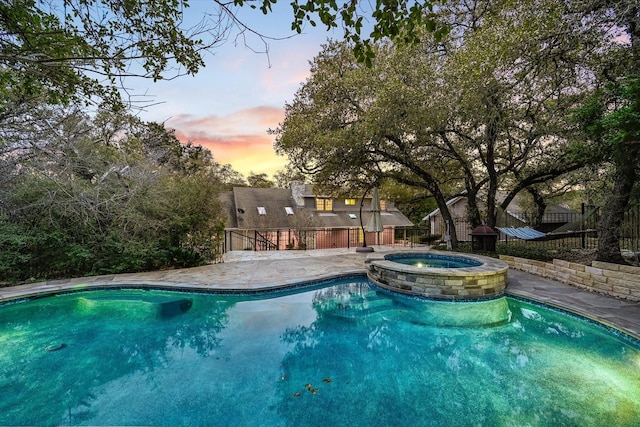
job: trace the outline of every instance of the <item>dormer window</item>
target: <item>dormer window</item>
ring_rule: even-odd
[[[257,207],[258,213],[258,214],[262,216],[265,215],[266,215],[266,208],[264,207],[259,206]]]
[[[380,200],[380,209],[384,211],[385,209],[386,211],[386,200]]]
[[[332,199],[326,198],[316,198],[316,210],[319,211],[331,211],[333,210],[332,203]]]
[[[284,208],[287,215],[294,215],[294,212],[292,207],[288,207],[288,206]]]

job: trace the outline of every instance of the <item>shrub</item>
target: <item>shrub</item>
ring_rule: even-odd
[[[547,262],[552,261],[555,256],[551,251],[547,249],[525,244],[510,244],[498,243],[496,246],[497,253],[500,255],[505,255]]]

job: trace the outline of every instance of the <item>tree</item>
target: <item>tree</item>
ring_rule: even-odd
[[[572,70],[583,61],[582,45],[591,48],[599,34],[596,30],[566,46],[560,41],[567,41],[571,24],[565,23],[568,12],[560,2],[546,1],[517,5],[507,2],[450,2],[439,10],[439,17],[450,25],[451,33],[439,41],[426,33],[420,46],[399,46],[382,42],[375,46],[375,60],[370,68],[357,63],[350,55],[350,46],[338,43],[329,44],[312,65],[312,76],[298,92],[293,103],[286,106],[285,120],[276,131],[276,150],[287,155],[297,169],[313,176],[317,183],[354,186],[382,179],[426,189],[430,192],[447,222],[453,223],[446,201],[450,197],[464,194],[469,201],[469,216],[473,225],[484,223],[495,226],[498,209],[496,196],[499,189],[510,191],[504,206],[520,191],[557,178],[584,165],[585,161],[573,155],[571,148],[577,141],[578,134],[566,118],[589,82]],[[550,11],[544,22],[538,23],[540,6]],[[486,202],[483,209],[479,202],[480,197]],[[452,235],[452,244],[456,245],[456,236]]]
[[[595,94],[591,104],[585,105],[579,113],[588,134],[599,143],[599,150],[600,162],[605,161],[612,165],[612,187],[603,209],[599,230],[598,250],[596,260],[601,261],[622,264],[626,263],[620,252],[620,232],[624,213],[628,208],[633,190],[640,177],[640,76],[631,75],[610,84]]]
[[[575,155],[575,146],[581,143],[580,135],[569,120],[569,113],[595,81],[590,70],[590,55],[593,50],[609,51],[607,35],[609,28],[601,25],[603,17],[596,17],[587,24],[582,22],[583,15],[569,4],[552,0],[520,3],[473,1],[471,7],[461,7],[454,3],[446,11],[452,30],[454,46],[445,48],[451,59],[446,69],[457,82],[448,96],[453,100],[452,121],[441,135],[465,172],[465,194],[469,203],[469,217],[474,226],[483,222],[493,226],[499,209],[505,209],[513,198],[523,190],[533,194],[541,183],[549,184],[568,173],[584,166],[587,162]],[[498,207],[496,196],[498,189],[508,192]],[[537,194],[536,198],[539,211],[544,211],[544,200]],[[486,202],[486,211],[482,212],[478,203],[479,196]],[[545,10],[545,20],[539,17],[539,10]],[[476,173],[479,165],[482,173]]]
[[[112,105],[120,105],[120,95],[117,86],[121,78],[134,76],[154,79],[171,79],[184,74],[195,74],[204,64],[202,54],[226,40],[233,27],[241,33],[249,31],[266,41],[270,38],[249,27],[239,19],[230,3],[214,0],[210,9],[199,22],[188,21],[186,14],[189,4],[187,0],[151,0],[139,1],[69,0],[59,3],[36,0],[15,0],[0,3],[0,75],[2,102],[10,98],[17,105],[37,96],[44,102],[55,104],[81,100],[87,102],[96,96],[105,99]],[[345,3],[339,7],[337,3],[312,0],[303,3],[296,1],[292,3],[292,30],[301,33],[305,22],[316,25],[315,16],[330,29],[342,23],[346,39],[353,40],[357,57],[370,63],[372,54],[369,39],[361,39],[365,16],[360,15],[364,9],[357,1]],[[376,41],[386,36],[409,42],[417,40],[417,29],[427,27],[439,35],[447,30],[438,25],[432,12],[433,4],[429,2],[412,3],[405,0],[388,0],[377,3],[370,15],[375,21],[370,38]],[[271,11],[274,0],[264,0],[259,7],[265,14]],[[7,105],[0,104],[0,118],[7,113]],[[243,6],[245,0],[234,0],[234,5]]]
[[[408,115],[420,110],[438,115],[436,109],[425,108],[423,92],[418,89],[419,85],[411,86],[402,82],[424,82],[431,77],[421,60],[428,62],[423,56],[416,56],[408,51],[394,52],[389,45],[382,45],[376,52],[376,60],[371,68],[355,62],[348,45],[333,43],[326,47],[312,65],[312,76],[298,92],[293,103],[286,105],[285,120],[275,132],[277,136],[275,146],[278,153],[287,155],[299,171],[313,176],[316,183],[339,188],[365,189],[372,183],[387,178],[400,183],[428,189],[447,216],[445,189],[449,178],[446,174],[434,174],[434,164],[441,167],[437,170],[447,171],[448,158],[438,158],[437,153],[424,150],[419,155],[411,149],[416,147],[412,125],[416,124]],[[406,86],[416,88],[415,92],[401,90]]]
[[[335,1],[308,0],[304,1],[294,0],[291,4],[293,13],[292,30],[301,33],[306,23],[316,27],[318,21],[329,29],[337,28],[340,22],[344,31],[344,40],[351,43],[356,58],[370,67],[374,56],[373,42],[388,38],[392,41],[404,44],[418,44],[422,33],[425,29],[433,33],[434,37],[439,39],[448,33],[448,27],[442,24],[434,10],[439,2],[433,1],[412,2],[407,0],[389,0],[379,1],[374,4],[356,1],[346,1],[340,5]],[[272,5],[278,0],[260,0],[258,6],[251,4],[252,8],[259,8],[265,15],[272,11]],[[367,37],[363,37],[362,29],[373,21],[371,32]],[[241,6],[249,1],[243,0],[234,0],[234,4]]]
[[[156,124],[147,124],[135,118],[105,111],[92,118],[78,111],[50,107],[30,113],[31,123],[2,137],[18,149],[0,158],[0,164],[7,173],[6,185],[0,186],[0,231],[9,237],[0,239],[0,280],[20,281],[30,278],[47,278],[147,270],[171,266],[189,266],[198,265],[216,258],[224,220],[218,196],[225,186],[217,175],[219,168],[208,151],[197,146],[181,144],[172,134]]]
[[[2,84],[2,103],[6,99],[25,101],[37,96],[43,102],[55,104],[81,100],[88,101],[97,96],[107,99],[112,105],[119,104],[120,98],[116,85],[123,77],[135,76],[157,80],[174,78],[185,73],[194,74],[204,65],[202,53],[222,42],[230,25],[230,17],[223,12],[210,14],[200,22],[188,25],[183,14],[189,3],[178,0],[117,1],[85,0],[66,0],[60,3],[29,0],[16,0],[0,4],[0,72]],[[6,113],[6,105],[0,104],[0,117]]]
[[[274,179],[276,188],[290,188],[293,182],[305,183],[305,179],[304,175],[298,172],[291,167],[291,165],[287,164],[284,169],[278,170],[274,175]]]
[[[258,174],[251,172],[247,178],[248,183],[250,187],[257,188],[272,188],[276,185],[273,181],[269,180],[266,173],[260,173]]]
[[[409,186],[390,181],[386,181],[381,184],[380,191],[385,200],[392,201],[395,207],[399,209],[410,221],[419,227],[426,213],[433,211],[437,206],[431,194],[424,189],[413,186]]]
[[[601,83],[593,88],[592,97],[577,111],[576,116],[587,136],[596,142],[595,150],[581,153],[594,164],[611,165],[612,187],[605,202],[599,227],[598,249],[596,260],[622,264],[626,263],[621,254],[619,241],[624,213],[628,209],[633,191],[640,178],[640,27],[638,21],[638,4],[622,0],[609,3],[595,3],[584,5],[584,13],[604,15],[614,41],[615,50],[608,55],[598,54],[597,72]]]

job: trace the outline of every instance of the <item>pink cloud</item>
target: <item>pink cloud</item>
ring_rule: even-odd
[[[174,128],[182,130],[186,128],[190,129],[190,133],[197,131],[202,131],[213,135],[246,133],[248,129],[255,133],[266,133],[268,128],[272,128],[278,125],[284,118],[284,109],[268,106],[260,106],[250,108],[239,110],[223,116],[211,115],[200,117],[195,117],[191,115],[185,115],[175,116],[168,120],[167,124]]]
[[[272,67],[268,69],[261,70],[259,77],[261,83],[261,87],[269,93],[280,96],[283,94],[291,94],[291,97],[302,83],[307,79],[310,74],[309,67],[309,62],[317,53],[320,49],[319,37],[300,36],[291,40],[285,45],[277,45],[273,48],[278,53],[274,53]]]
[[[241,110],[232,114],[230,117],[236,118],[239,120],[247,120],[254,121],[268,127],[273,127],[280,123],[284,118],[284,112],[283,108],[278,108],[267,106],[261,106],[252,108]]]
[[[196,117],[189,115],[174,116],[165,125],[174,129],[177,138],[184,143],[188,142],[208,148],[213,154],[215,160],[224,164],[231,164],[234,169],[246,176],[251,172],[272,174],[285,166],[286,160],[282,157],[276,156],[273,147],[274,137],[267,133],[267,128],[275,128],[284,118],[284,109],[265,106],[260,106],[237,111],[225,116],[214,116]]]

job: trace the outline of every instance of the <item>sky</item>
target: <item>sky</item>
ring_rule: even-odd
[[[228,40],[204,57],[206,66],[195,76],[183,76],[174,80],[154,82],[142,79],[127,83],[130,90],[137,94],[144,94],[155,104],[138,113],[143,120],[165,123],[165,127],[173,129],[180,142],[190,141],[196,145],[201,145],[211,150],[216,161],[222,164],[228,164],[244,175],[264,173],[271,176],[286,165],[286,157],[276,156],[273,146],[274,136],[268,134],[268,129],[276,128],[283,120],[285,103],[293,101],[296,92],[309,75],[309,64],[329,38],[342,38],[341,30],[329,31],[323,26],[314,27],[307,25],[303,33],[287,39],[269,41],[269,54],[255,53],[240,40],[236,41],[237,30],[231,30]],[[272,37],[281,38],[296,34],[291,31],[291,8],[287,1],[275,5],[274,14],[265,16],[262,12],[245,7],[240,10],[240,18],[253,29]],[[186,14],[189,19],[200,18],[202,12],[210,11],[212,2],[205,0],[192,0]],[[248,40],[252,49],[264,51],[264,45],[256,36]]]

